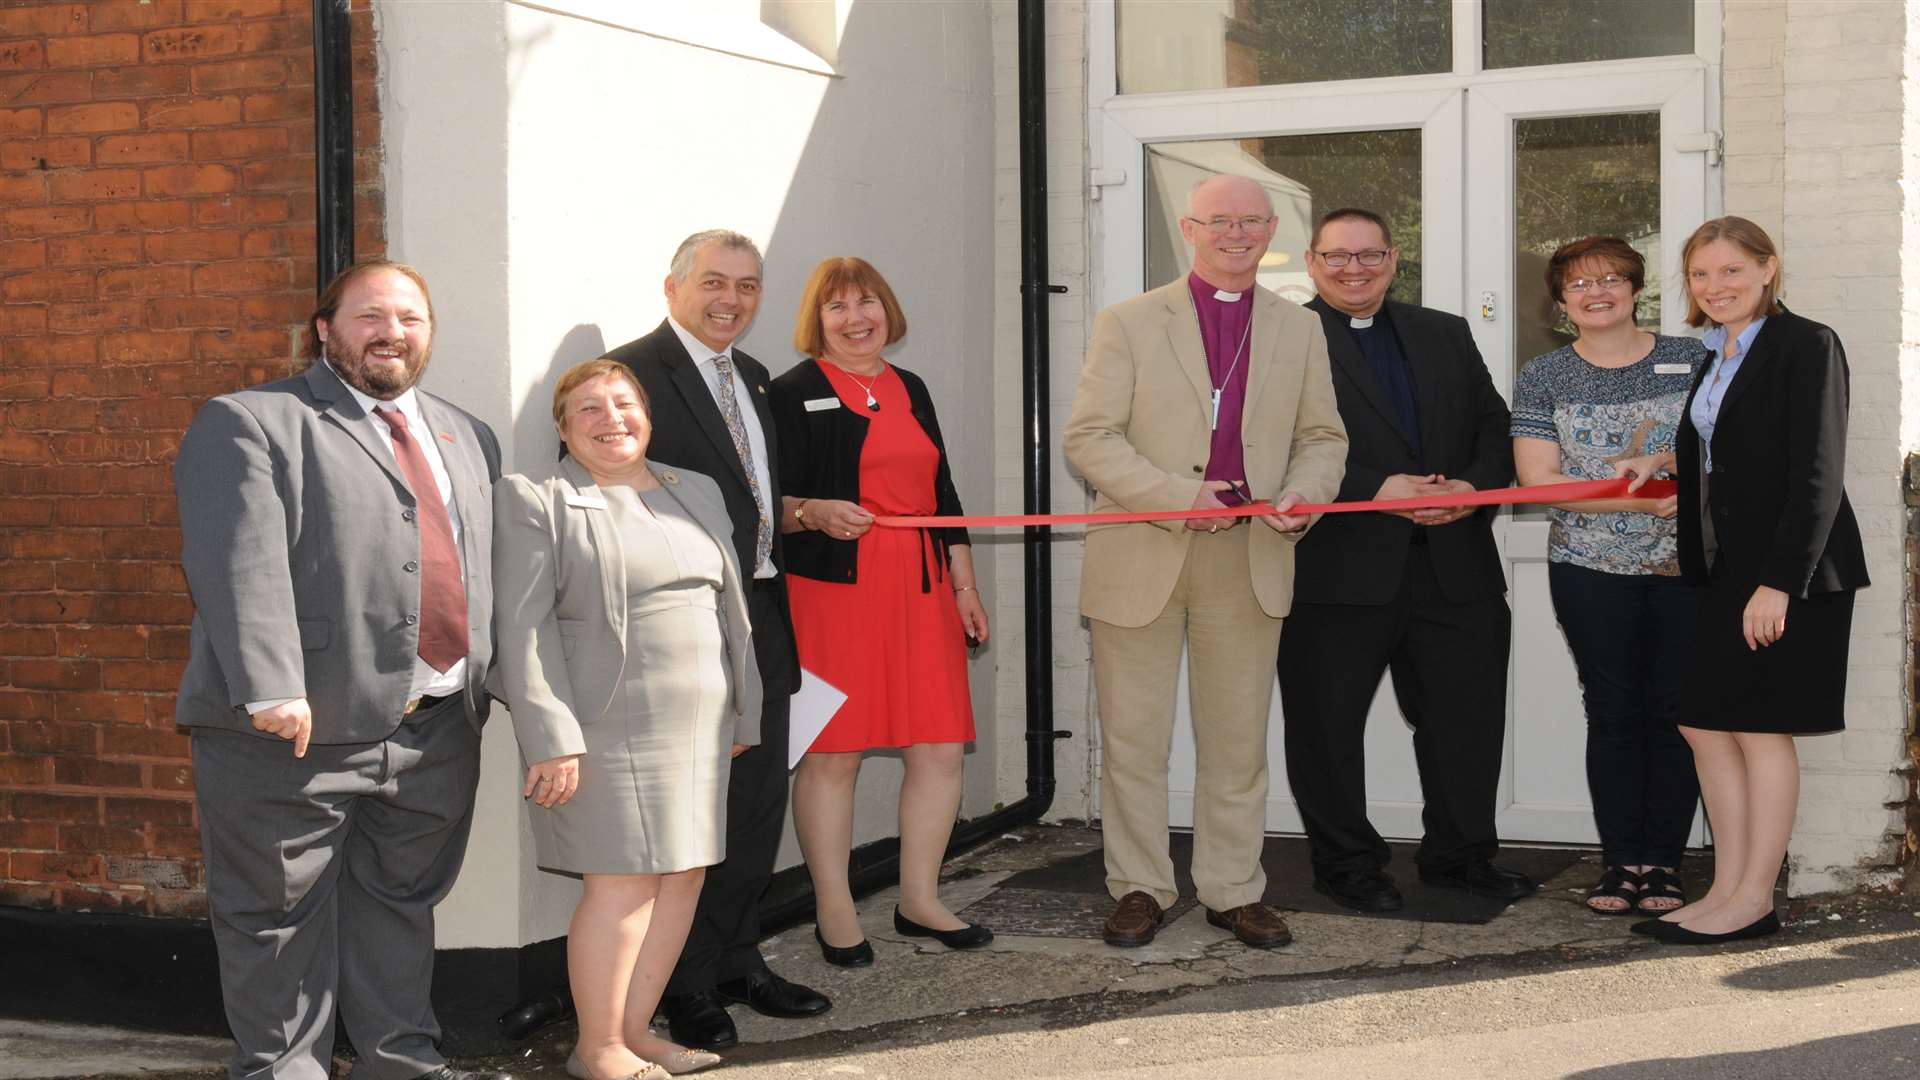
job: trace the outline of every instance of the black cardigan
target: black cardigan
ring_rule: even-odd
[[[861,455],[870,422],[863,412],[844,407],[807,411],[806,401],[840,397],[817,362],[807,359],[773,380],[770,398],[778,434],[783,495],[797,498],[838,499],[858,504]],[[818,530],[811,529],[784,535],[787,573],[838,584],[856,581],[857,541],[836,539]],[[937,515],[960,515],[963,511],[950,475],[949,459],[925,382],[904,368],[892,367],[907,391],[912,415],[938,451],[935,492]],[[947,547],[971,542],[965,527],[927,529],[941,565],[948,564]],[[921,591],[927,591],[931,584],[923,556]]]

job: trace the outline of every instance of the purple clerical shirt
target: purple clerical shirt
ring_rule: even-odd
[[[1216,297],[1217,288],[1196,274],[1189,274],[1188,284],[1198,318],[1212,386],[1220,391],[1217,423],[1212,433],[1209,461],[1204,475],[1207,480],[1245,481],[1246,477],[1242,421],[1252,345],[1249,330],[1254,300],[1251,287],[1237,294],[1237,300],[1229,301]]]

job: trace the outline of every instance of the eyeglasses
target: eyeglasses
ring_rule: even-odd
[[[1610,273],[1598,279],[1577,278],[1564,282],[1563,287],[1564,292],[1585,293],[1597,290],[1614,291],[1631,285],[1629,279],[1617,274]]]
[[[1390,254],[1389,250],[1370,249],[1353,253],[1341,250],[1313,252],[1328,266],[1337,269],[1346,267],[1351,262],[1357,261],[1361,266],[1371,268],[1380,266]]]
[[[1271,216],[1246,215],[1237,217],[1216,216],[1205,220],[1189,217],[1183,219],[1208,229],[1215,234],[1225,234],[1233,230],[1236,226],[1249,233],[1258,232],[1265,228],[1275,219]]]

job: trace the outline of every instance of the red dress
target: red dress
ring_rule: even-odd
[[[934,562],[930,540],[922,530],[874,527],[858,539],[856,581],[838,584],[789,574],[787,582],[800,664],[848,695],[845,702],[810,749],[815,752],[858,752],[869,748],[972,741],[975,733],[967,675],[965,638],[947,568]],[[870,420],[860,462],[860,506],[875,514],[925,515],[934,513],[938,451],[913,416],[904,384],[888,365],[872,383],[872,394],[882,407],[876,413],[866,410],[867,390],[831,362],[817,361],[843,404]],[[924,552],[931,588],[920,591]]]

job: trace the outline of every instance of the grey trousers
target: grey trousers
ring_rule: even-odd
[[[238,1046],[230,1072],[234,1080],[326,1080],[339,1016],[356,1050],[355,1076],[368,1080],[407,1080],[445,1064],[435,1045],[441,1034],[429,1000],[434,958],[433,908],[452,888],[464,856],[479,770],[480,741],[456,697],[410,717],[383,742],[310,746],[306,757],[297,760],[288,741],[214,729],[195,729],[192,750],[212,925],[219,958],[225,1011]]]

